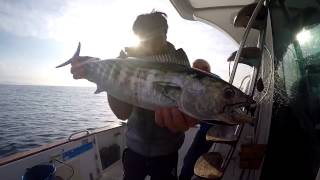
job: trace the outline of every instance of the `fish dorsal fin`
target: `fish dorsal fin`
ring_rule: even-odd
[[[72,58],[71,58],[67,61],[55,67],[58,68],[59,68],[67,65],[72,63],[73,60],[77,57],[79,57],[81,47],[81,43],[79,41],[77,49]]]
[[[161,81],[157,81],[152,83],[156,91],[160,92],[163,95],[174,101],[175,101],[180,97],[181,91],[181,87],[178,85],[174,83]]]

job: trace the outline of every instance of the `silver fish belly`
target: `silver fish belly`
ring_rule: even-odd
[[[151,110],[154,110],[159,107],[176,107],[177,105],[176,101],[160,91],[163,89],[157,88],[157,83],[170,82],[174,82],[175,85],[183,85],[183,80],[182,75],[173,71],[166,71],[166,65],[159,68],[160,63],[151,63],[144,60],[134,59],[128,59],[124,60],[120,59],[110,59],[96,62],[91,62],[85,65],[86,74],[85,78],[97,84],[97,93],[105,91],[110,95],[120,100],[136,106]]]
[[[124,59],[119,58],[104,60],[95,60],[99,58],[83,56],[79,56],[80,50],[80,42],[78,48],[73,57],[58,67],[64,66],[76,60],[81,61],[85,71],[84,78],[98,85],[96,93],[105,91],[110,95],[124,102],[150,110],[154,110],[160,107],[177,107],[184,113],[199,120],[211,120],[222,121],[228,123],[237,123],[252,122],[253,118],[238,109],[255,102],[247,95],[234,86],[212,74],[201,71],[181,65],[155,62],[155,59],[128,58]]]
[[[229,123],[249,122],[252,120],[245,115],[237,114],[237,111],[227,111],[228,107],[232,109],[233,105],[241,106],[243,104],[250,104],[251,102],[248,96],[236,88],[224,81],[210,74],[179,65],[158,63],[151,60],[135,59],[110,59],[108,60],[100,61],[88,63],[86,69],[87,79],[97,84],[98,88],[97,92],[105,91],[110,95],[118,99],[133,105],[147,109],[154,110],[159,107],[177,107],[183,112],[197,119],[223,121]]]

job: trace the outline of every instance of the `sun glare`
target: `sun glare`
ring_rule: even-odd
[[[85,1],[78,3],[72,1],[68,1],[67,7],[64,12],[59,18],[53,19],[49,24],[52,28],[50,34],[51,38],[63,43],[64,47],[64,53],[63,57],[71,57],[75,50],[78,42],[81,42],[81,50],[80,55],[84,56],[86,55],[106,59],[117,57],[122,49],[129,46],[139,46],[140,40],[132,31],[132,24],[139,13],[141,13],[138,9],[144,8],[139,6],[135,2],[119,0],[112,3],[98,2],[100,3],[88,3]],[[78,85],[80,86],[85,85],[92,85],[87,82],[74,81],[71,76],[67,80],[63,77],[70,75],[69,72],[65,73],[59,72],[61,75],[57,76],[53,76],[53,73],[46,73],[47,77],[52,80],[52,84],[61,81],[65,84]],[[149,9],[149,7],[145,7],[145,9]]]
[[[132,25],[137,16],[144,13],[149,13],[153,10],[165,12],[168,16],[168,20],[169,28],[167,36],[169,41],[177,48],[183,48],[191,62],[198,58],[206,59],[211,63],[213,67],[222,67],[215,69],[215,73],[224,74],[222,77],[227,76],[227,67],[224,60],[238,46],[230,43],[233,43],[227,38],[220,35],[222,33],[207,25],[205,26],[199,22],[187,21],[183,19],[169,1],[155,0],[138,0],[134,1],[124,0],[93,1],[79,0],[65,1],[61,4],[58,12],[43,12],[41,6],[41,14],[33,13],[26,19],[27,27],[31,27],[31,31],[24,31],[26,37],[30,36],[35,39],[37,43],[44,43],[43,49],[47,52],[41,53],[48,56],[45,61],[43,57],[38,60],[33,57],[39,51],[34,47],[30,46],[30,56],[32,56],[32,60],[41,66],[34,66],[30,67],[31,74],[36,74],[28,79],[38,79],[37,83],[41,81],[44,84],[53,84],[74,85],[71,83],[80,84],[73,80],[69,70],[65,68],[59,69],[55,69],[54,67],[72,57],[76,49],[79,41],[81,44],[80,56],[88,56],[97,57],[101,59],[108,59],[118,57],[120,52],[124,47],[135,46],[139,45],[140,41],[138,37],[132,32]],[[299,41],[307,41],[308,37],[302,36],[298,36]],[[42,16],[44,21],[30,21],[29,18],[38,20],[38,16]],[[5,75],[15,76],[14,72],[6,70]],[[18,26],[14,29],[23,29],[23,26]],[[37,33],[31,33],[33,27]],[[3,80],[4,71],[0,71]],[[48,62],[49,64],[38,63],[39,62]],[[16,21],[21,24],[20,18]],[[52,52],[50,47],[55,47]]]
[[[69,46],[74,46],[79,40],[82,44],[81,54],[89,55],[104,58],[111,58],[117,56],[119,52],[123,47],[130,46],[137,46],[139,43],[139,39],[133,33],[131,29],[132,24],[135,18],[135,15],[127,16],[135,13],[131,9],[135,9],[133,4],[127,11],[124,5],[119,2],[105,6],[101,4],[90,4],[86,5],[69,2],[70,3],[62,16],[54,20],[49,24],[54,25],[50,33],[52,38],[57,40]],[[121,12],[118,10],[122,8]],[[117,7],[121,5],[121,8]],[[126,12],[124,15],[123,12]]]
[[[304,29],[296,35],[296,39],[298,40],[300,44],[305,44],[307,42],[311,39],[311,35],[310,31]]]

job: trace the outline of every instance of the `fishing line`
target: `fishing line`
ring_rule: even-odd
[[[267,52],[271,61],[271,70],[268,80],[267,88],[265,92],[262,97],[261,97],[259,101],[257,101],[257,104],[261,103],[261,102],[266,96],[267,95],[271,85],[271,81],[274,77],[274,62],[273,62],[274,60],[270,51],[266,45],[264,45],[264,48]]]
[[[269,77],[267,88],[266,87],[266,92],[264,94],[257,103],[258,104],[260,104],[262,101],[266,96],[267,95],[271,85],[271,80],[274,79],[274,58],[271,53],[267,46],[265,45],[263,46],[264,48],[267,52],[271,61],[270,67],[271,65],[271,71]],[[257,137],[259,136],[260,132],[255,130],[254,136]],[[257,139],[254,139],[254,141],[257,141]]]
[[[66,179],[69,180],[74,176],[74,168],[71,166],[57,159],[53,159],[56,161],[66,166],[71,169],[72,172],[71,176]]]

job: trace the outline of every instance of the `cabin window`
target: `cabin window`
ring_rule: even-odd
[[[274,101],[269,143],[269,148],[263,174],[264,179],[310,179],[314,180],[319,169],[320,155],[320,10],[320,5],[319,1],[313,0],[306,1],[302,0],[280,0],[270,2],[270,10],[273,38],[273,42],[275,58],[275,80]]]
[[[286,30],[280,30],[279,28],[287,29],[287,36],[286,39],[282,39],[279,44],[275,44],[275,46],[282,46],[283,49],[279,48],[277,50],[284,51],[277,54],[278,68],[279,77],[283,82],[287,102],[292,106],[294,105],[297,113],[298,118],[301,118],[301,126],[307,130],[320,130],[320,12],[318,8],[320,8],[320,3],[318,3],[301,6],[300,1],[296,0],[297,1],[284,1],[284,5],[285,9],[280,9],[284,15],[284,22],[284,27],[275,23],[274,28],[274,33],[279,32],[279,36],[286,31]]]

